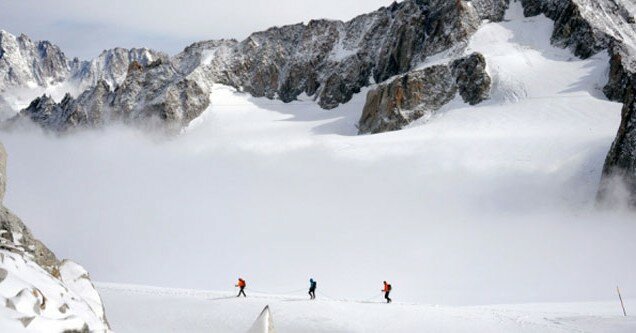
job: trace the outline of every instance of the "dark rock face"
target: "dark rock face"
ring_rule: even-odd
[[[634,29],[633,15],[625,4],[632,0],[521,0],[526,17],[543,14],[556,22],[551,41],[556,45],[572,48],[575,54],[583,58],[587,58],[608,48],[613,41],[633,40],[636,36]]]
[[[509,6],[509,0],[471,0],[467,1],[476,9],[479,15],[482,19],[486,19],[495,22],[499,22],[504,19],[505,13]]]
[[[604,92],[607,97],[612,100],[625,103],[628,103],[629,93],[635,88],[631,80],[636,72],[636,51],[625,45],[619,42],[614,42],[610,47],[608,51],[610,55],[610,66],[609,79],[607,84],[604,88]]]
[[[532,16],[543,14],[555,21],[555,28],[553,32],[552,41],[555,45],[559,45],[563,47],[571,47],[576,55],[585,58],[587,58],[607,48],[610,40],[608,35],[594,28],[589,21],[582,17],[577,3],[572,0],[522,0],[525,16]]]
[[[456,94],[457,89],[449,67],[444,65],[439,65],[416,71],[410,72],[388,83],[379,86],[368,93],[367,98],[359,124],[359,134],[365,134],[369,133],[373,134],[398,130],[427,114],[431,113],[452,100]]]
[[[176,129],[186,125],[206,109],[209,104],[209,92],[196,82],[178,73],[171,63],[165,63],[160,59],[146,66],[133,62],[128,68],[128,73],[124,81],[114,90],[102,79],[94,87],[85,91],[76,99],[67,94],[60,103],[56,103],[48,96],[39,97],[11,121],[16,122],[26,117],[46,129],[58,132],[63,132],[76,127],[99,127],[108,122],[115,121],[151,126],[156,122],[161,128]]]
[[[636,207],[636,51],[625,45],[614,45],[610,50],[611,57],[610,80],[604,91],[609,98],[623,102],[622,119],[616,138],[606,158],[598,198],[601,203],[612,205],[614,200],[613,193],[617,181],[621,181],[628,191],[628,203]]]
[[[465,102],[471,105],[475,105],[480,103],[488,98],[492,83],[492,78],[486,73],[486,61],[483,55],[479,53],[474,53],[465,58],[455,60],[452,64],[452,71],[454,78],[455,76],[459,92]]]
[[[359,134],[373,134],[397,130],[426,115],[431,115],[443,106],[453,100],[458,92],[466,102],[472,105],[479,103],[487,98],[491,87],[491,79],[485,70],[486,64],[484,57],[477,52],[467,57],[455,60],[446,65],[438,65],[410,72],[391,81],[379,86],[368,93],[366,103],[359,124]]]
[[[612,204],[614,199],[612,193],[615,189],[615,181],[620,180],[626,188],[628,192],[627,200],[629,205],[636,207],[636,74],[631,79],[631,88],[626,97],[627,101],[624,106],[622,112],[622,121],[616,138],[606,159],[603,171],[603,177],[597,198],[603,203]]]
[[[314,97],[323,108],[330,109],[348,101],[363,87],[376,82],[382,82],[395,75],[406,73],[428,56],[452,48],[461,46],[478,27],[483,18],[501,19],[508,2],[503,0],[448,1],[444,0],[407,0],[355,18],[347,22],[323,20],[313,20],[306,25],[300,24],[271,29],[256,33],[240,43],[233,41],[213,41],[194,44],[176,57],[178,67],[184,70],[195,68],[201,64],[211,81],[233,86],[258,97],[279,98],[285,102],[294,101],[302,92]]]

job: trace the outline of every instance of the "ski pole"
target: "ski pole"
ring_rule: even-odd
[[[623,313],[625,317],[627,316],[625,308],[622,297],[620,291],[620,290],[618,286],[616,287],[619,298],[623,312]]]

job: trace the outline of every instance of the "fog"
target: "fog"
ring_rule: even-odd
[[[619,109],[595,119],[580,117],[585,125],[572,120],[569,129],[548,126],[542,116],[527,118],[525,128],[510,128],[504,119],[495,130],[491,120],[503,118],[494,111],[470,116],[465,110],[447,111],[440,119],[399,132],[375,136],[351,137],[364,93],[356,97],[350,106],[332,113],[299,102],[284,106],[234,94],[228,98],[244,99],[244,105],[233,101],[214,107],[180,136],[169,138],[145,134],[131,128],[115,127],[58,137],[32,129],[0,134],[9,154],[7,206],[20,216],[38,236],[62,258],[69,257],[83,264],[97,281],[230,291],[239,275],[248,281],[248,291],[285,292],[304,288],[310,276],[318,280],[322,295],[366,299],[378,294],[383,280],[392,282],[396,300],[446,304],[481,304],[541,301],[577,301],[613,299],[615,286],[620,283],[627,297],[636,297],[636,252],[634,214],[624,210],[598,211],[593,205],[603,160],[614,134]],[[525,113],[505,110],[514,123]],[[589,132],[578,136],[579,126],[589,126]]]

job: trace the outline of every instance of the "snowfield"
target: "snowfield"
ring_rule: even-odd
[[[470,42],[465,52],[479,51],[485,55],[494,84],[491,99],[473,108],[457,99],[429,119],[422,119],[401,131],[369,136],[356,136],[356,125],[366,98],[366,90],[335,110],[322,110],[308,97],[290,104],[250,96],[220,85],[213,87],[210,108],[178,136],[167,140],[127,128],[106,128],[57,138],[35,129],[0,134],[10,156],[8,194],[5,201],[57,255],[80,261],[97,281],[220,291],[207,292],[102,284],[100,288],[110,322],[116,332],[243,332],[249,328],[265,305],[270,305],[274,323],[281,332],[424,332],[636,332],[634,317],[623,318],[615,292],[616,284],[622,287],[628,312],[636,311],[636,241],[635,213],[624,210],[604,211],[596,209],[594,201],[605,157],[619,126],[621,105],[605,100],[600,89],[607,80],[608,60],[604,53],[583,61],[549,43],[553,23],[545,17],[522,18],[520,4],[514,3],[505,22],[485,24]],[[239,275],[247,280],[249,299],[226,298]],[[377,304],[383,279],[394,286],[393,305]],[[318,280],[319,301],[303,301],[308,278]]]
[[[605,332],[624,333],[633,332],[636,325],[636,318],[617,316],[620,307],[617,302],[573,303],[543,303],[519,305],[475,306],[455,307],[395,302],[389,305],[380,301],[381,295],[364,301],[330,299],[319,293],[317,300],[311,301],[297,293],[283,296],[250,293],[248,286],[248,298],[236,298],[234,293],[223,293],[104,284],[98,287],[105,301],[112,322],[116,323],[113,328],[116,332],[247,332],[264,307],[269,304],[273,326],[277,332],[459,332],[481,333],[512,332],[518,333],[535,332]]]

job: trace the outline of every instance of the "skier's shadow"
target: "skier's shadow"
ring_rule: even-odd
[[[236,296],[224,296],[226,297],[211,298],[205,299],[208,301],[215,301],[226,300],[230,299],[237,298]]]

